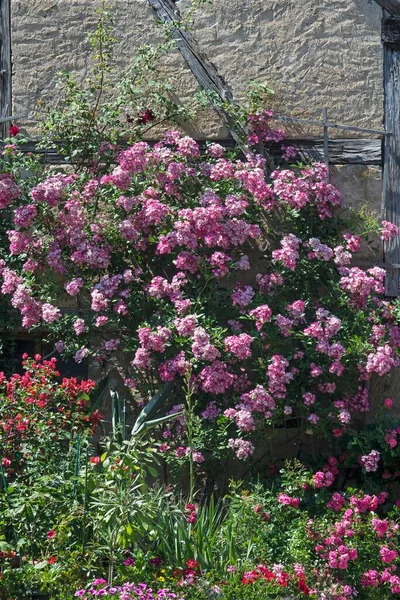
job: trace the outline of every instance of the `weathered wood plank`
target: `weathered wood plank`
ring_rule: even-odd
[[[393,16],[400,16],[400,1],[398,0],[375,0],[381,7]]]
[[[331,138],[328,143],[329,163],[333,165],[349,164],[372,165],[383,165],[382,149],[383,141],[379,139],[341,138]],[[291,145],[295,147],[301,159],[306,162],[313,161],[318,161],[322,162],[324,159],[324,151],[323,140],[319,138],[307,139],[292,139],[284,139],[284,145]],[[278,157],[281,153],[280,149],[281,143],[272,147],[271,152],[274,158],[278,163]]]
[[[0,0],[0,117],[4,118],[11,114],[11,73],[12,69],[11,64],[11,38],[10,15],[10,0]],[[10,123],[6,121],[0,124],[0,138],[4,139],[8,134]]]
[[[393,47],[400,47],[400,17],[387,17],[382,20],[382,25],[381,38],[383,43],[389,44]]]
[[[389,45],[384,44],[384,79],[385,101],[385,127],[393,133],[386,137],[384,151],[384,166],[382,208],[382,218],[400,226],[400,50],[394,48]],[[386,287],[386,294],[392,297],[400,295],[400,269],[396,268],[400,261],[400,235],[384,244],[384,260],[387,266]]]
[[[358,164],[363,165],[383,165],[382,150],[382,143],[381,139],[337,138],[329,140],[329,160],[332,165]],[[295,160],[301,160],[305,162],[316,161],[323,161],[324,154],[323,147],[323,140],[319,138],[300,139],[296,138],[287,138],[281,143],[272,145],[269,150],[276,164],[283,164],[281,147],[282,144],[294,146],[299,154]],[[51,165],[61,165],[66,163],[65,158],[53,149],[40,149],[34,141],[21,146],[23,152],[32,152],[41,155],[42,162]],[[222,140],[200,140],[199,143],[203,150],[208,142],[217,142],[229,150],[233,150],[236,146],[234,139],[226,139]],[[151,146],[160,140],[147,140]]]
[[[200,48],[190,31],[184,30],[180,25],[181,19],[179,11],[173,0],[148,0],[158,19],[163,23],[169,26],[173,37],[179,50],[197,81],[203,89],[215,93],[222,102],[233,103],[233,95],[231,90],[219,73],[214,64],[210,62],[206,55]],[[228,112],[217,103],[213,103],[213,108],[218,114],[231,135],[243,152],[249,151],[243,140],[246,136],[246,132],[233,122],[232,118]],[[273,160],[269,154],[264,151],[264,155],[270,170],[274,168]]]

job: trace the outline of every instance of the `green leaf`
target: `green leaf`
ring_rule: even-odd
[[[147,421],[151,421],[152,417],[157,417],[158,412],[161,416],[166,407],[166,401],[170,396],[174,386],[172,382],[168,382],[148,403],[143,409],[139,415],[135,423],[131,432],[131,436],[132,438],[138,435],[143,429]],[[162,416],[166,416],[163,413]]]
[[[4,541],[0,541],[0,552],[9,552],[7,551],[12,550],[12,546],[8,544],[8,543]]]
[[[151,466],[149,466],[147,467],[149,472],[153,477],[158,478],[159,475],[157,470],[153,467]]]

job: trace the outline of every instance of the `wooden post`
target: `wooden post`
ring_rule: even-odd
[[[324,156],[324,161],[327,167],[329,168],[329,142],[328,119],[328,113],[327,108],[323,108],[322,110],[323,130],[323,134]]]
[[[382,208],[382,219],[392,222],[400,227],[400,19],[388,18],[383,20],[382,39],[384,46],[384,87],[385,97],[384,101],[385,123],[385,129],[389,130],[390,134],[385,136]],[[400,296],[400,235],[384,244],[384,260],[387,269],[386,282],[386,295],[392,297]],[[387,36],[390,30],[391,35]]]
[[[11,38],[10,15],[10,0],[0,0],[0,117],[4,118],[11,115],[12,104],[11,87]],[[8,136],[10,122],[6,121],[0,124],[0,138],[3,139]]]

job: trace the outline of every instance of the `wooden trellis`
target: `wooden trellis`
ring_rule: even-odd
[[[363,128],[356,126],[352,126],[330,122],[328,119],[328,108],[322,108],[322,121],[315,120],[296,118],[288,116],[275,115],[273,119],[290,123],[297,123],[310,125],[323,128],[323,153],[324,161],[328,167],[329,165],[329,129],[341,130],[358,132],[369,133],[375,135],[385,136],[390,134],[390,132],[386,130],[382,130]]]

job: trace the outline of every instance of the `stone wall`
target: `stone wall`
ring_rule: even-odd
[[[275,91],[274,106],[279,112],[307,118],[320,117],[322,107],[327,107],[332,121],[381,129],[383,116],[382,51],[380,40],[381,8],[371,0],[245,0],[214,0],[202,7],[195,18],[195,36],[238,98],[244,93],[250,80],[266,81]],[[57,70],[68,70],[83,80],[87,77],[89,49],[86,36],[95,26],[99,0],[11,0],[12,20],[13,81],[14,111],[30,115],[27,123],[32,127],[37,104],[55,98],[54,77]],[[147,0],[113,0],[116,26],[116,63],[121,70],[128,66],[139,45],[160,39],[160,32]],[[174,84],[180,97],[189,99],[197,86],[180,55],[176,51],[166,58],[163,70],[166,78]],[[197,125],[198,133],[221,135],[216,124],[205,119]],[[304,128],[295,128],[300,137],[311,132]],[[178,2],[179,7],[184,8],[184,2]]]
[[[383,57],[380,36],[382,12],[377,3],[364,0],[246,0],[218,0],[198,13],[195,31],[197,40],[237,95],[243,93],[250,79],[267,81],[275,91],[274,108],[281,113],[299,117],[320,118],[322,107],[327,107],[331,119],[337,122],[381,129],[383,115],[382,70]],[[298,133],[303,135],[306,130],[299,128]]]
[[[251,79],[266,82],[276,91],[272,103],[277,112],[303,118],[319,118],[322,106],[328,108],[330,120],[370,128],[381,128],[383,117],[383,58],[380,37],[381,8],[372,0],[214,0],[201,8],[196,15],[194,33],[200,45],[225,79],[237,98],[243,96]],[[39,135],[38,108],[56,99],[55,76],[59,70],[70,71],[81,80],[87,79],[90,50],[86,35],[95,28],[100,0],[11,0],[12,20],[13,83],[14,113],[29,115],[23,124],[32,135]],[[128,67],[140,45],[161,39],[161,34],[147,0],[111,0],[115,16],[116,64],[120,72]],[[380,169],[356,166],[337,169],[333,177],[349,202],[364,200],[380,210]],[[164,77],[174,85],[180,98],[188,101],[198,88],[197,84],[177,50],[165,58],[162,69]],[[198,117],[198,121],[188,128],[191,135],[225,137],[226,132],[216,116],[206,112]],[[297,125],[289,132],[300,137],[321,134],[321,130]],[[330,135],[347,138],[350,133],[331,130]],[[177,4],[184,11],[185,0]]]

